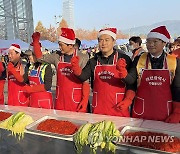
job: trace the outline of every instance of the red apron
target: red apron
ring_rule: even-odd
[[[56,98],[55,109],[62,110],[72,111],[76,111],[79,104],[82,98],[82,82],[74,75],[72,70],[71,69],[71,63],[64,62],[64,58],[62,55],[60,58],[60,62],[58,63],[57,74],[57,81],[56,94]]]
[[[125,84],[120,80],[118,72],[116,68],[116,63],[118,58],[118,54],[115,54],[114,57],[113,61],[113,65],[101,65],[98,60],[94,72],[94,81],[93,96],[92,107],[93,113],[98,114],[110,115],[115,116],[123,116],[127,117],[129,116],[129,112],[128,110],[123,112],[118,109],[117,109],[116,105],[123,100],[125,91]]]
[[[29,94],[23,91],[23,87],[26,85],[23,83],[18,82],[12,73],[8,72],[8,105],[19,106],[29,106]],[[20,72],[20,68],[23,66],[21,65],[15,70],[19,72]]]
[[[48,91],[43,91],[45,92],[39,92],[31,93],[30,96],[30,107],[41,108],[45,108],[49,109],[53,108],[52,93]],[[34,85],[45,84],[40,81],[40,77],[41,67],[39,66],[37,70],[32,69],[31,71],[29,76],[28,77],[30,84],[30,85]],[[33,71],[33,76],[31,73]]]
[[[5,80],[0,80],[0,104],[3,105],[4,105],[4,88]]]
[[[172,111],[172,98],[170,85],[171,83],[170,73],[168,69],[167,70],[167,66],[166,57],[164,60],[164,64],[165,68],[161,69],[148,69],[149,58],[147,58],[146,61],[146,69],[142,70],[141,82],[137,90],[136,96],[134,101],[133,112],[132,116],[135,118],[140,118],[152,120],[157,120],[164,121],[169,115]]]

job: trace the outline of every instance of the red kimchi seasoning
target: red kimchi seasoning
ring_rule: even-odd
[[[60,134],[67,135],[71,135],[75,133],[78,129],[76,125],[68,121],[59,120],[53,119],[48,119],[42,122],[38,125],[37,130],[39,130],[49,132]]]
[[[180,139],[174,136],[171,136],[167,134],[154,132],[147,132],[140,131],[136,132],[128,132],[124,134],[124,138],[123,142],[125,142],[134,146],[137,146],[147,148],[158,150],[169,152],[180,152]]]
[[[4,112],[1,111],[0,114],[0,121],[2,121],[8,118],[12,115],[12,113]]]

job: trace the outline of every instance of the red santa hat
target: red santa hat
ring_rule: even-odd
[[[104,28],[106,29],[101,29],[98,34],[98,39],[101,35],[106,34],[112,36],[115,40],[116,38],[117,29],[115,28]]]
[[[165,43],[169,42],[171,37],[170,36],[170,35],[165,26],[161,26],[156,28],[152,30],[151,30],[147,36],[147,40],[149,38],[156,38],[160,39],[165,42],[167,42]]]
[[[19,53],[21,53],[21,50],[19,45],[17,44],[11,44],[10,48],[8,49],[10,50],[14,50]]]
[[[60,41],[67,44],[75,44],[75,34],[73,29],[67,28],[61,28],[62,33],[61,34],[59,37],[59,41]]]

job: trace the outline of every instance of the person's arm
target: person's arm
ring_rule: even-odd
[[[118,61],[116,65],[116,69],[118,70],[119,74],[119,76],[122,80],[123,81],[127,84],[133,84],[137,79],[137,77],[136,64],[133,64],[130,58],[128,58],[130,57],[124,54],[119,54],[119,58]]]
[[[43,62],[47,63],[52,64],[57,68],[58,63],[60,59],[60,58],[59,54],[55,53],[50,53],[52,54],[46,54],[42,56],[42,57],[38,59],[39,62]]]
[[[9,73],[10,71],[14,76],[18,82],[23,82],[24,81],[23,76],[19,73],[21,72],[16,71],[16,69],[12,63],[10,62],[9,61],[7,68]]]
[[[0,80],[5,80],[6,78],[6,68],[5,63],[1,62],[0,63]]]
[[[43,55],[42,54],[40,43],[40,33],[38,32],[34,32],[32,36],[33,44],[34,53],[39,62],[44,62],[55,65],[56,68],[57,66],[57,64],[59,60],[58,57],[59,59],[59,55],[55,53],[51,54],[47,54]]]
[[[46,91],[51,90],[52,84],[53,73],[52,70],[51,65],[48,65],[45,70],[45,74],[44,79],[45,89],[48,90]]]
[[[135,96],[135,91],[129,89],[127,90],[126,90],[124,99],[120,102],[117,104],[117,108],[120,110],[124,111],[128,110],[132,103]]]
[[[87,54],[83,54],[79,52],[78,53],[79,58],[80,56],[79,63],[80,68],[82,68],[83,69],[86,65],[89,59],[88,55]],[[83,81],[89,83],[89,79],[90,81],[89,77],[86,81]]]
[[[135,93],[137,89],[137,80],[132,84],[126,84],[126,90],[133,90]]]
[[[126,83],[131,85],[135,83],[136,81],[137,83],[137,71],[136,67],[139,59],[139,55],[138,57],[135,57],[134,61],[132,63],[131,62],[127,68],[128,72],[127,76],[123,79],[122,80]]]
[[[88,82],[83,82],[82,89],[82,97],[81,101],[78,106],[77,111],[78,112],[86,112],[87,111],[87,107],[89,98],[90,90],[90,86]]]
[[[91,64],[93,60],[93,58],[88,61],[86,65],[83,69],[81,67],[80,69],[79,62],[79,57],[77,56],[73,56],[75,57],[72,57],[71,61],[73,73],[83,82],[90,78],[92,73],[93,71],[94,73],[94,69],[92,65],[91,67],[92,64]]]
[[[2,73],[4,71],[4,67],[2,62],[0,62],[0,77]]]
[[[89,60],[86,65],[83,69],[81,75],[77,77],[80,79],[80,80],[84,82],[85,81],[89,79],[94,73],[95,66],[94,63],[94,59],[93,58]]]
[[[26,83],[29,83],[28,76],[28,75],[30,64],[28,64],[26,65],[24,71],[25,69],[23,77],[24,81],[22,82]]]
[[[83,54],[78,52],[78,55],[76,55],[80,57],[79,62],[79,66],[83,69],[86,65],[89,59],[87,54]]]
[[[28,86],[30,85],[27,85],[23,87],[25,92],[30,93],[41,92],[50,90],[52,85],[52,76],[53,76],[51,67],[52,66],[48,65],[45,70],[44,83],[45,84],[32,85]]]
[[[175,101],[180,102],[180,59],[177,59],[177,65],[175,73],[175,76],[173,80],[171,90],[172,88],[172,95],[173,101]]]
[[[17,81],[23,83],[21,82],[28,83],[28,78],[29,64],[26,64],[24,68],[24,74],[23,75],[19,75],[21,74],[17,71],[16,70],[16,69],[12,63],[10,62],[8,63],[8,67],[7,67],[9,72],[11,72],[17,80]]]

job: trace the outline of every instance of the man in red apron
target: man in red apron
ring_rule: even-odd
[[[148,53],[144,53],[139,57],[135,58],[134,63],[136,67],[138,75],[137,89],[136,96],[134,101],[133,112],[132,116],[136,118],[140,118],[152,120],[157,120],[169,122],[179,123],[180,121],[180,70],[180,61],[174,57],[164,52],[163,49],[166,44],[169,40],[170,36],[165,26],[161,26],[152,30],[147,36],[147,40],[146,45],[147,45]]]
[[[45,62],[50,63],[55,65],[57,74],[57,83],[56,94],[55,109],[82,112],[86,112],[87,105],[89,96],[90,86],[89,88],[89,83],[85,82],[83,83],[74,75],[72,70],[70,61],[72,57],[72,56],[77,54],[74,48],[75,40],[75,35],[73,30],[68,28],[63,28],[61,29],[62,33],[59,38],[59,45],[61,52],[59,52],[42,56],[42,54],[40,51],[39,40],[40,36],[39,33],[34,33],[32,37],[33,39],[34,49],[36,57],[40,59]],[[86,59],[86,55],[84,55],[78,52],[78,57],[80,57],[81,61],[80,63],[82,68],[86,64],[88,57]]]
[[[91,77],[93,81],[92,87],[93,89],[93,94],[92,109],[93,113],[98,114],[129,117],[129,107],[131,104],[135,94],[125,83],[125,79],[127,75],[127,68],[128,70],[131,63],[130,59],[127,55],[120,53],[113,49],[116,41],[116,28],[106,28],[108,29],[103,29],[99,31],[98,37],[99,45],[100,52],[96,54],[93,58],[90,59],[84,69],[82,71],[78,64],[79,58],[75,56],[71,61],[72,65],[72,68],[74,72],[78,77],[81,81],[84,81]]]
[[[9,49],[8,58],[9,56],[9,61],[7,69],[8,71],[8,105],[19,106],[28,106],[29,104],[29,96],[25,91],[24,93],[23,88],[25,85],[26,84],[22,83],[23,77],[22,77],[24,73],[25,64],[23,64],[20,57],[21,51],[20,46],[16,44],[12,44]],[[21,82],[19,82],[20,80]]]

